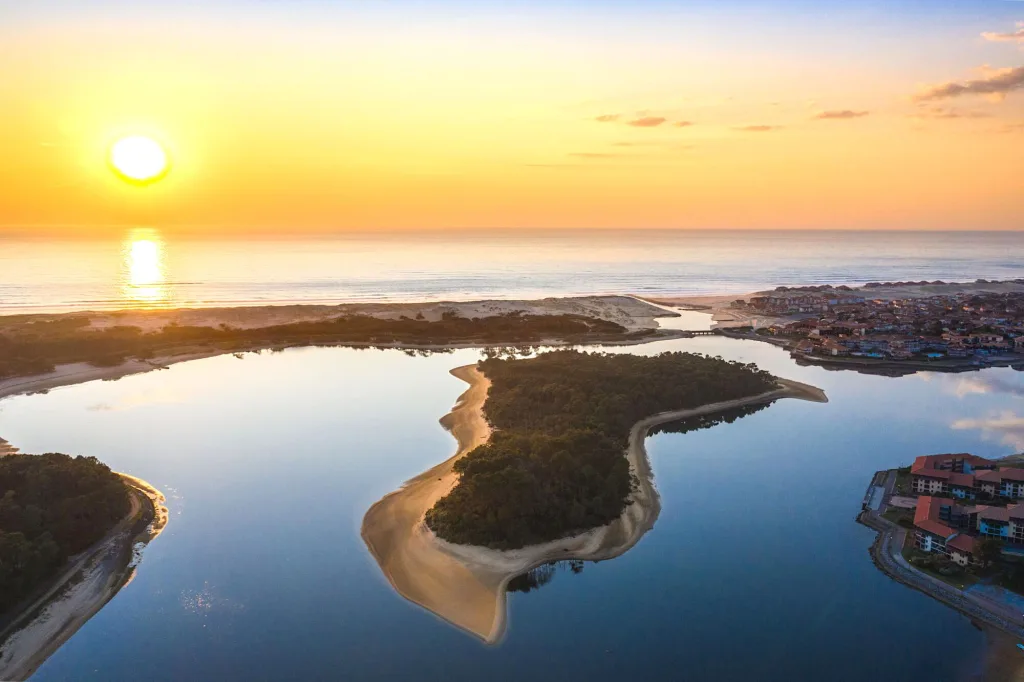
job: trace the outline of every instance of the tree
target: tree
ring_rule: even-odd
[[[998,539],[987,537],[979,540],[976,547],[978,558],[986,568],[991,565],[1001,557],[1002,549],[1002,544]]]
[[[128,489],[121,478],[93,457],[70,457],[64,454],[50,453],[42,455],[11,455],[0,459],[0,490],[6,491],[0,499],[0,613],[10,607],[58,570],[67,557],[81,551],[101,538],[130,511]]]
[[[563,537],[613,521],[628,503],[634,482],[625,453],[632,424],[653,414],[766,393],[777,387],[774,377],[753,365],[687,353],[666,353],[656,356],[613,355],[563,350],[524,359],[491,354],[479,367],[492,382],[483,411],[495,430],[490,440],[454,463],[460,482],[426,513],[426,524],[446,541],[510,550]],[[683,432],[737,419],[759,407],[700,417],[664,428]]]

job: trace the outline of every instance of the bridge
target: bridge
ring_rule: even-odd
[[[678,330],[679,334],[687,338],[695,337],[700,336],[711,336],[720,334],[719,330]]]

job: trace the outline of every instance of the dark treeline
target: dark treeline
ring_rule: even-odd
[[[666,353],[652,357],[566,351],[550,352],[531,359],[486,359],[479,366],[492,383],[483,411],[495,430],[490,440],[454,463],[461,481],[427,513],[426,522],[441,537],[452,542],[504,549],[549,541],[610,522],[621,514],[634,483],[624,453],[632,424],[653,414],[760,394],[777,387],[773,376],[753,366],[689,353]]]
[[[0,379],[52,371],[58,363],[86,362],[100,366],[115,366],[131,358],[144,359],[184,347],[234,350],[299,344],[344,343],[393,344],[499,343],[516,344],[555,340],[576,342],[630,338],[625,328],[613,322],[576,315],[542,315],[512,314],[472,319],[448,313],[436,321],[407,318],[388,320],[364,316],[344,316],[332,320],[300,322],[249,329],[168,325],[159,331],[147,333],[137,327],[125,326],[91,329],[86,316],[43,321],[10,319],[0,331]]]
[[[94,457],[72,457],[63,454],[51,453],[43,455],[13,455],[0,458],[0,613],[4,612],[42,582],[56,573],[70,556],[85,549],[100,539],[129,512],[130,504],[127,488],[122,479]]]
[[[660,424],[654,427],[649,432],[650,436],[662,433],[674,433],[683,434],[698,430],[710,428],[722,423],[730,424],[744,417],[768,408],[772,403],[760,403],[758,404],[735,408],[712,414],[689,418]]]

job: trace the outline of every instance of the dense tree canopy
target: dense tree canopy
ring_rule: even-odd
[[[52,453],[43,455],[11,455],[0,459],[0,614],[13,605],[40,583],[54,574],[69,556],[85,549],[103,537],[130,509],[128,491],[122,479],[94,457],[72,457],[63,454]]]
[[[441,320],[430,321],[419,319],[380,319],[363,315],[342,316],[332,320],[301,322],[256,328],[204,327],[169,325],[156,332],[146,332],[134,326],[118,326],[101,329],[90,328],[88,317],[71,317],[48,321],[36,321],[31,318],[8,318],[0,333],[0,378],[52,371],[57,363],[87,362],[97,365],[117,365],[129,358],[147,358],[185,347],[195,347],[234,350],[283,345],[328,343],[408,344],[493,343],[513,344],[557,340],[571,342],[623,339],[631,336],[624,327],[613,322],[576,315],[533,315],[513,313],[482,318],[464,318],[448,312]]]
[[[665,353],[654,357],[559,351],[528,359],[487,359],[480,366],[492,383],[484,408],[485,415],[495,430],[489,442],[473,450],[454,464],[460,476],[459,484],[427,513],[426,522],[441,537],[452,542],[510,549],[547,541],[610,522],[621,514],[633,486],[625,451],[631,426],[643,418],[663,411],[684,409],[763,393],[777,387],[773,376],[751,365],[688,353]],[[707,420],[688,428],[709,425]]]

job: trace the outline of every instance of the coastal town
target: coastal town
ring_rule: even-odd
[[[822,286],[794,288],[784,287],[733,302],[732,307],[751,317],[758,316],[767,324],[751,328],[750,335],[787,347],[797,359],[822,362],[924,362],[950,366],[976,366],[994,364],[1013,364],[1024,360],[1024,292],[1014,291],[1003,293],[960,291],[923,296],[873,296],[872,291],[945,284],[940,282],[909,282],[905,283],[872,283],[859,288]],[[1023,284],[1024,280],[1014,280],[1012,284]]]

